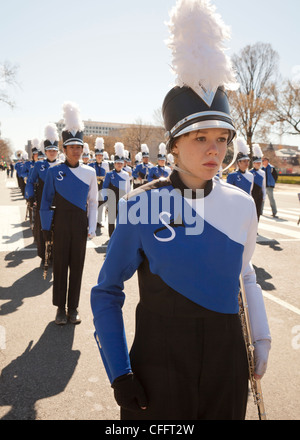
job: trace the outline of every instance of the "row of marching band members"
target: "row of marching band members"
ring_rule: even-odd
[[[119,199],[136,187],[161,177],[167,177],[171,172],[173,156],[167,155],[165,143],[160,144],[157,159],[157,167],[149,162],[149,148],[145,143],[141,147],[141,152],[136,155],[132,166],[130,154],[121,142],[115,143],[115,153],[110,159],[104,148],[104,138],[96,138],[95,152],[89,151],[89,145],[83,142],[83,126],[78,105],[68,102],[63,105],[65,127],[62,133],[63,145],[63,153],[59,153],[59,137],[55,123],[45,126],[44,140],[41,144],[36,138],[32,142],[32,160],[27,160],[26,154],[20,153],[16,167],[19,185],[27,202],[27,209],[32,227],[38,255],[41,259],[41,265],[44,269],[44,278],[46,278],[48,266],[53,265],[53,303],[57,308],[55,323],[66,324],[68,319],[75,324],[81,322],[78,310],[81,283],[85,257],[87,238],[93,238],[96,234],[97,227],[102,227],[104,207],[107,201],[108,229],[110,238],[114,230]],[[166,162],[171,165],[166,167]]]

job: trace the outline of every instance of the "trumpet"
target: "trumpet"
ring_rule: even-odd
[[[253,394],[254,402],[257,407],[259,420],[267,420],[263,397],[262,389],[260,380],[255,378],[255,369],[254,348],[252,336],[250,319],[249,314],[244,282],[241,274],[240,279],[239,309],[239,312],[247,354],[249,373],[249,378],[252,394]]]

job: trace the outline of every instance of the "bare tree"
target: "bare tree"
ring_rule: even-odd
[[[19,85],[18,84],[16,78],[17,73],[18,69],[18,67],[19,66],[13,65],[7,62],[2,63],[4,64],[0,64],[0,104],[1,102],[5,104],[6,104],[12,108],[15,106],[15,102],[11,99],[10,95],[7,90],[10,87]]]
[[[9,161],[12,154],[12,150],[10,144],[8,140],[0,139],[0,162],[3,161]]]
[[[244,137],[250,147],[252,155],[252,146],[254,135],[259,138],[265,137],[268,131],[270,125],[266,118],[274,108],[274,103],[270,95],[270,84],[273,78],[277,76],[279,56],[272,48],[269,44],[259,42],[253,45],[249,45],[242,49],[239,54],[232,57],[232,62],[235,69],[240,86],[239,90],[229,92],[229,98],[233,117],[235,121],[237,128]]]
[[[296,81],[284,80],[280,87],[274,84],[270,87],[274,103],[273,118],[273,122],[279,125],[280,134],[300,135],[300,80]]]

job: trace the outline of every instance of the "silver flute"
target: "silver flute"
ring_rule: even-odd
[[[243,334],[246,347],[248,361],[249,373],[249,379],[255,405],[257,406],[259,420],[267,420],[262,391],[261,385],[261,381],[255,378],[255,367],[254,348],[251,327],[250,319],[246,295],[244,281],[241,274],[240,279],[240,284],[239,307],[239,313],[241,321]]]

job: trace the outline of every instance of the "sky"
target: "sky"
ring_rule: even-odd
[[[18,87],[7,89],[17,106],[12,110],[0,102],[0,128],[2,137],[9,139],[14,150],[23,149],[29,139],[37,138],[42,139],[44,135],[44,127],[50,122],[56,122],[62,118],[62,105],[64,101],[73,101],[79,105],[83,120],[131,123],[141,120],[145,123],[154,123],[154,111],[160,108],[165,96],[173,85],[174,77],[170,69],[171,53],[165,43],[169,34],[166,24],[171,9],[177,0],[152,0],[146,2],[142,0],[52,0],[48,3],[44,0],[0,0],[1,19],[0,36],[0,64],[6,61],[19,66],[17,75]],[[300,0],[212,0],[226,24],[231,27],[232,39],[227,45],[229,55],[237,53],[247,45],[259,42],[270,43],[280,56],[279,72],[284,78],[291,78],[300,71],[299,31]],[[300,145],[300,135],[282,139],[290,145]],[[272,142],[279,143],[279,137],[273,135]]]

